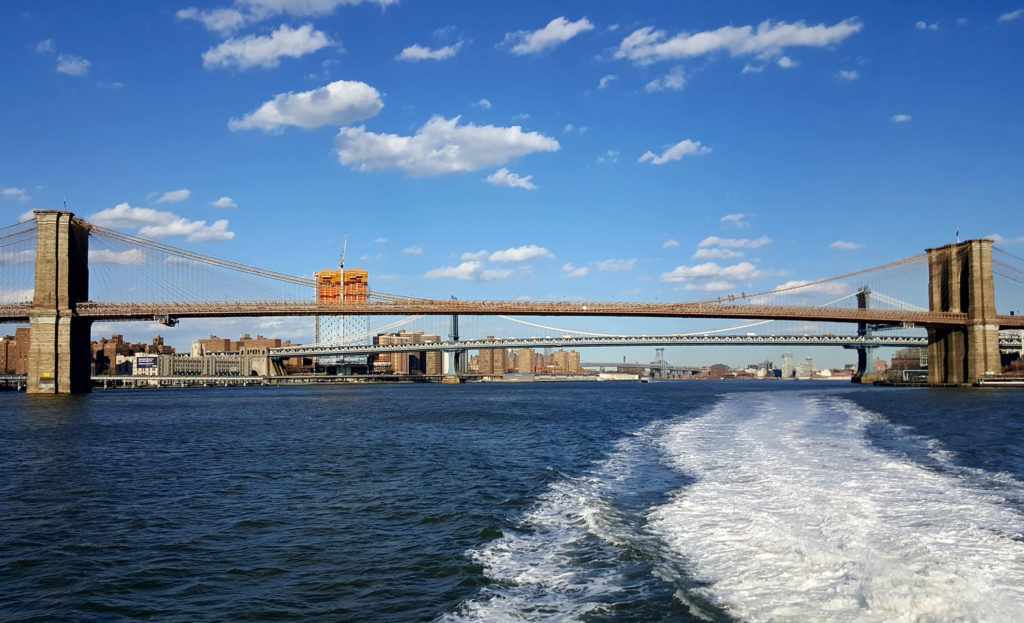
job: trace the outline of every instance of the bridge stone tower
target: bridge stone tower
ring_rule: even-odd
[[[998,374],[1001,370],[998,325],[996,317],[992,264],[993,241],[989,240],[971,240],[927,250],[929,262],[929,303],[930,311],[967,313],[968,325],[960,328],[928,328],[928,379],[930,383],[973,383],[989,374]]]
[[[30,313],[31,332],[29,345],[27,390],[28,394],[57,394],[91,392],[90,347],[91,321],[77,317],[75,305],[88,300],[88,225],[69,212],[49,210],[45,211],[37,210],[35,214],[37,226],[37,242],[33,307]]]

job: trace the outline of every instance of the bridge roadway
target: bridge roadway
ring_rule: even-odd
[[[283,347],[270,349],[270,357],[365,355],[400,352],[475,350],[493,348],[521,348],[659,346],[838,346],[846,348],[909,347],[927,347],[927,337],[905,336],[770,335],[762,336],[732,335],[728,336],[681,335],[657,335],[651,336],[585,337],[502,338],[409,344],[367,345],[318,344]],[[1010,352],[1021,350],[1021,337],[1000,337],[1000,349]]]
[[[966,313],[875,309],[742,305],[713,302],[669,303],[554,302],[432,300],[428,299],[398,299],[383,301],[331,303],[302,301],[108,303],[88,302],[75,304],[75,312],[78,317],[94,321],[158,321],[167,323],[182,318],[341,315],[488,315],[640,317],[762,319],[888,324],[909,327],[964,327],[970,322]],[[32,303],[0,305],[0,322],[28,322],[32,309]],[[997,315],[995,319],[1001,329],[1024,328],[1024,316]]]

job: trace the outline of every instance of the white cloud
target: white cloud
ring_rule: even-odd
[[[718,259],[732,259],[742,257],[745,255],[741,252],[723,248],[699,248],[693,256],[693,259],[701,259],[705,260]]]
[[[306,24],[294,30],[286,25],[282,25],[268,37],[251,35],[240,38],[231,38],[203,53],[203,63],[206,68],[225,68],[236,67],[241,70],[257,67],[270,68],[278,66],[280,57],[297,58],[333,44],[323,31],[314,30],[312,24]]]
[[[607,163],[614,163],[618,162],[620,156],[620,152],[613,150],[608,150],[602,155],[597,157],[597,162],[602,164]]]
[[[491,102],[488,99],[484,98],[475,103],[475,105],[483,109],[490,109],[492,106]]]
[[[236,208],[237,204],[234,200],[227,196],[224,196],[219,199],[210,203],[210,205],[214,207],[227,209]]]
[[[119,252],[106,249],[94,249],[89,251],[89,262],[99,264],[135,265],[145,263],[146,257],[143,251],[138,248],[135,248]]]
[[[779,67],[786,69],[796,67],[799,63],[793,60],[787,56],[783,56],[778,58],[776,62]]]
[[[849,289],[848,285],[842,282],[833,281],[822,283],[818,283],[802,280],[791,280],[776,287],[773,291],[785,291],[795,293],[804,294],[813,292],[834,295],[843,295],[848,293]]]
[[[765,67],[761,66],[757,66],[749,64],[745,64],[740,74],[757,73],[762,73]]]
[[[245,25],[246,17],[239,10],[222,8],[206,11],[191,7],[177,11],[176,16],[178,20],[191,20],[199,22],[208,30],[224,33],[229,33]]]
[[[604,260],[598,263],[598,270],[602,272],[616,272],[633,270],[637,261],[635,257],[630,259],[610,259]]]
[[[415,62],[425,60],[443,60],[454,58],[464,44],[463,40],[454,44],[448,45],[435,49],[428,48],[417,44],[412,45],[403,49],[401,53],[396,56],[396,60]]]
[[[335,140],[339,161],[343,165],[350,165],[357,171],[367,171],[399,168],[414,176],[435,176],[473,171],[488,167],[503,165],[511,159],[539,151],[557,151],[560,146],[555,139],[533,132],[523,132],[520,126],[505,127],[466,125],[458,126],[459,116],[449,120],[437,115],[421,127],[413,137],[367,132],[364,127],[342,127]]]
[[[844,250],[855,250],[860,249],[862,245],[858,244],[859,243],[837,240],[829,245],[830,248]]]
[[[618,76],[614,74],[610,74],[602,77],[599,82],[598,89],[604,89],[608,87],[611,83],[618,79]]]
[[[1013,238],[1007,238],[998,234],[991,234],[993,235],[984,236],[984,238],[992,240],[996,245],[1012,245],[1024,243],[1024,236],[1020,236]]]
[[[339,80],[320,88],[300,93],[281,93],[241,119],[231,119],[227,125],[232,131],[254,129],[266,131],[276,131],[286,126],[294,126],[307,129],[328,125],[342,125],[366,119],[379,113],[384,107],[379,92],[364,82]]]
[[[379,237],[374,240],[375,243],[380,244],[384,244],[388,242],[387,238],[383,237]]]
[[[453,267],[444,267],[431,270],[425,274],[425,278],[435,279],[436,278],[452,278],[469,281],[485,282],[501,280],[510,276],[513,272],[512,270],[498,269],[483,270],[481,261],[467,261]]]
[[[528,176],[522,177],[517,174],[511,172],[506,168],[501,168],[485,179],[487,182],[493,185],[501,187],[520,188],[530,190],[538,189],[536,185],[532,183],[532,176]]]
[[[0,291],[0,304],[27,303],[33,300],[35,293],[33,288],[17,289],[12,289],[6,288]]]
[[[891,122],[896,123],[903,123],[911,121],[912,117],[906,114],[896,114],[891,117]]]
[[[857,80],[860,76],[856,70],[841,70],[837,73],[841,79],[849,81]]]
[[[572,264],[568,263],[563,265],[562,270],[566,273],[566,277],[573,278],[578,278],[586,276],[589,272],[589,269],[586,267],[574,267]]]
[[[691,266],[678,266],[672,272],[661,274],[661,281],[667,283],[705,282],[712,280],[734,282],[739,281],[746,281],[764,276],[762,272],[749,262],[742,262],[734,265],[722,267],[713,262]]]
[[[192,7],[180,10],[175,14],[179,20],[192,20],[200,22],[209,30],[223,33],[227,33],[247,25],[281,14],[303,17],[330,14],[340,5],[357,5],[366,2],[374,3],[384,7],[398,2],[398,0],[235,0],[233,8],[219,8],[208,10],[202,10]]]
[[[489,256],[489,252],[485,250],[481,250],[475,253],[471,252],[467,252],[463,253],[461,257],[461,261],[481,261],[485,260]]]
[[[711,281],[697,284],[691,283],[687,283],[683,289],[686,290],[696,290],[710,292],[721,292],[733,290],[736,286],[732,282],[724,281]]]
[[[35,262],[36,256],[36,250],[26,250],[15,252],[11,252],[0,249],[0,265],[30,264]]]
[[[39,53],[53,53],[55,50],[52,39],[46,39],[38,42],[36,46],[36,51]]]
[[[0,194],[4,199],[15,200],[22,202],[29,202],[32,198],[26,194],[26,190],[22,188],[11,187],[0,190]]]
[[[929,24],[923,21],[919,21],[915,23],[915,28],[919,30],[926,30],[937,31],[939,27],[939,23],[937,22]]]
[[[685,77],[683,68],[677,65],[664,76],[647,83],[645,86],[645,90],[650,93],[654,92],[669,91],[682,91],[685,85]]]
[[[81,77],[86,76],[91,65],[90,61],[80,57],[63,53],[58,56],[56,70],[57,72],[72,76]]]
[[[740,228],[744,228],[749,226],[749,222],[745,220],[745,214],[741,213],[737,213],[733,214],[729,214],[721,217],[720,222],[724,225]]]
[[[662,248],[674,248],[680,246],[679,242],[673,239],[668,239],[663,243]]]
[[[157,204],[164,203],[177,203],[188,199],[192,193],[187,189],[178,189],[180,190],[169,191],[165,192],[156,202]]]
[[[733,56],[758,55],[764,59],[780,55],[783,49],[790,47],[824,47],[838,43],[861,30],[861,21],[851,17],[832,26],[822,24],[807,26],[802,22],[791,23],[764,21],[755,29],[751,26],[726,26],[713,31],[705,31],[692,34],[682,33],[667,40],[665,31],[646,27],[637,30],[624,38],[615,54],[615,58],[625,58],[641,64],[659,61],[692,58],[720,51],[727,51]]]
[[[22,223],[28,221],[35,221],[35,216],[34,211],[30,210],[21,214],[18,219],[18,223]]]
[[[643,162],[650,161],[654,165],[660,165],[672,161],[676,161],[690,155],[702,155],[712,152],[711,148],[704,146],[698,141],[694,142],[689,139],[684,140],[668,148],[659,156],[648,150],[637,162]]]
[[[534,245],[528,245],[515,248],[511,248],[501,251],[496,251],[489,256],[490,262],[503,263],[519,263],[535,259],[554,258],[553,254],[545,248]]]
[[[715,236],[710,236],[701,241],[698,245],[698,248],[702,248],[718,246],[725,248],[744,248],[749,249],[758,248],[769,244],[773,241],[765,235],[761,237],[753,240],[745,238],[741,239],[722,238]]]
[[[1018,9],[1011,12],[1004,13],[998,17],[997,22],[1007,22],[1016,20],[1020,18],[1024,13],[1024,9]]]
[[[146,237],[157,238],[176,236],[186,236],[189,242],[221,241],[233,239],[236,234],[227,230],[228,220],[218,220],[208,227],[205,221],[190,221],[169,212],[164,212],[153,209],[132,207],[125,202],[114,207],[91,215],[88,220],[97,225],[116,228],[139,228],[139,234]]]
[[[593,24],[585,17],[575,22],[570,22],[563,16],[554,19],[543,28],[535,31],[519,31],[506,34],[503,44],[511,46],[511,52],[517,55],[537,54],[567,41],[579,34],[594,29]]]
[[[420,245],[415,245],[406,248],[402,250],[402,254],[407,255],[423,255],[423,247]]]

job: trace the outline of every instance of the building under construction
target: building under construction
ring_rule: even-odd
[[[361,269],[345,270],[343,267],[335,270],[323,270],[315,273],[316,299],[319,303],[364,302],[368,301],[368,271]],[[316,343],[333,342],[348,344],[358,344],[369,343],[369,324],[367,316],[320,316],[316,316],[315,339]]]

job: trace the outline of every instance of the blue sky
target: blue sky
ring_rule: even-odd
[[[9,224],[31,209],[67,207],[92,221],[215,255],[301,275],[336,264],[343,236],[348,233],[347,266],[369,269],[372,289],[418,296],[473,299],[695,300],[732,292],[767,290],[792,280],[812,280],[888,262],[961,238],[997,235],[1006,248],[1023,241],[1024,139],[1024,6],[1018,2],[954,3],[740,2],[520,3],[326,0],[183,2],[4,2],[0,8],[0,79],[5,86],[0,115],[0,204]]]

